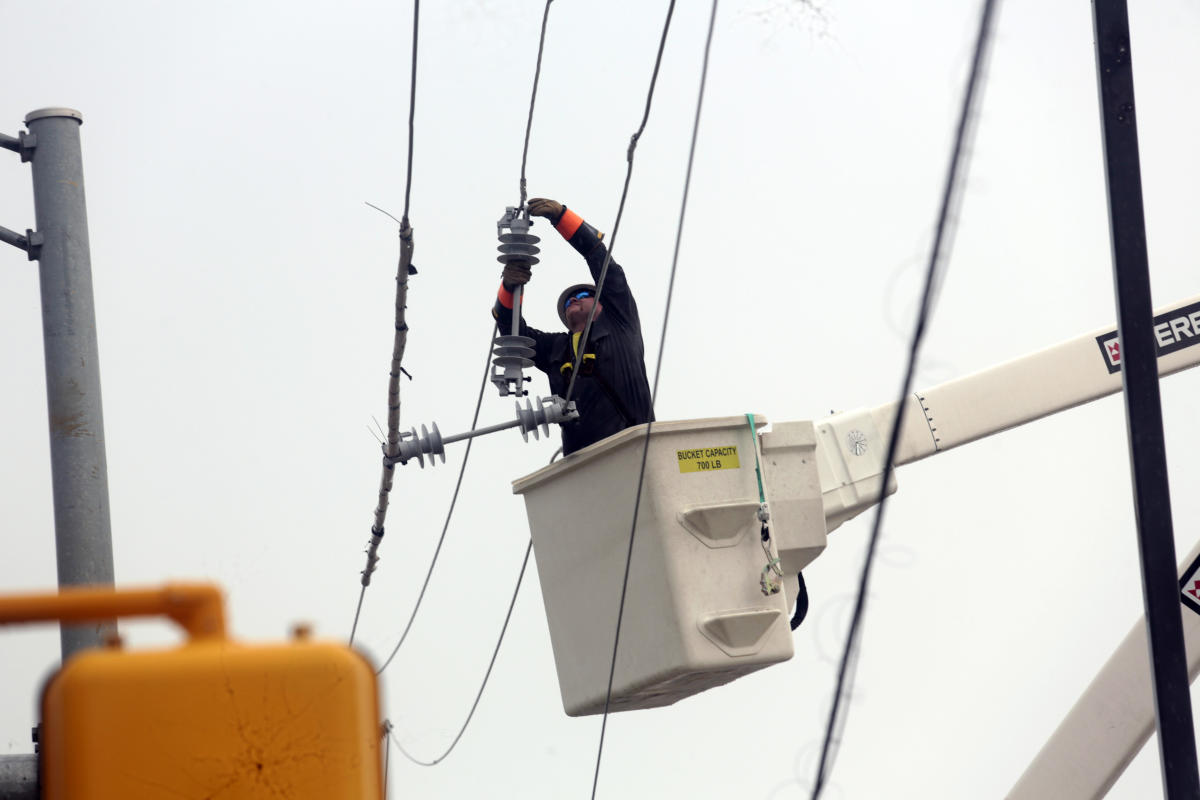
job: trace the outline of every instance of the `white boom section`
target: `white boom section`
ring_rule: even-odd
[[[1155,725],[1155,716],[1145,619],[1141,617],[1044,746],[1007,796],[1008,800],[1039,800],[1050,796],[1060,800],[1093,800],[1104,796],[1150,737]],[[1194,681],[1200,672],[1200,613],[1181,605],[1189,680]],[[1180,575],[1189,570],[1200,554],[1199,542],[1180,566]]]
[[[1117,328],[1100,329],[1052,347],[913,394],[905,400],[895,465],[900,466],[1122,390]],[[830,531],[878,502],[888,440],[895,413],[895,402],[873,408],[843,412],[814,423],[818,439],[817,458],[826,530]],[[1157,310],[1154,318],[1160,376],[1166,375],[1200,364],[1200,295]],[[819,553],[819,549],[796,550],[787,529],[803,523],[786,519],[779,551],[786,571],[798,571]],[[810,423],[781,423],[762,437],[764,450],[771,449],[776,439],[789,443],[792,428]],[[889,495],[896,490],[894,477],[886,488]]]
[[[1116,326],[1092,332],[1039,352],[913,394],[906,400],[895,466],[903,465],[1122,390]],[[1163,376],[1200,364],[1200,295],[1155,311],[1159,372]],[[895,407],[894,402],[868,411],[876,427],[884,436],[890,431]]]
[[[900,466],[1122,390],[1117,329],[1109,326],[1038,352],[913,394],[904,401],[895,466]],[[1031,800],[1048,797],[1083,800],[1103,797],[1149,738],[1155,719],[1144,617],[1134,627],[1009,794],[1009,800]],[[836,414],[818,424],[820,481],[828,531],[879,501],[884,455],[897,404]],[[1200,364],[1200,295],[1157,310],[1154,317],[1159,375],[1164,376]],[[1190,680],[1200,675],[1200,596],[1194,602],[1183,594],[1180,599],[1196,609],[1181,607]],[[786,528],[778,544],[785,568],[809,561],[790,540]],[[1200,556],[1200,543],[1180,567],[1200,573],[1193,565]],[[887,493],[895,492],[895,482],[889,482]],[[1200,582],[1191,587],[1200,594]]]

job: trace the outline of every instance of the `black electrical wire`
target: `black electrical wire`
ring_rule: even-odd
[[[539,81],[549,12],[552,0],[547,0],[545,5],[539,40],[537,59],[525,134],[521,166],[520,183],[520,201],[517,208],[524,208],[527,199],[526,184],[526,168],[532,122]]]
[[[429,568],[411,615],[398,642],[386,661],[376,673],[381,674],[393,660],[408,634],[419,609],[441,550],[455,507],[466,466],[474,439],[468,441],[451,503]],[[525,135],[520,182],[522,207],[525,201],[525,170],[531,129],[543,54],[549,10],[553,0],[547,0],[542,21],[535,72]],[[498,322],[491,332],[483,376],[471,427],[471,431],[476,428],[488,377],[491,354],[491,344],[498,329]],[[414,33],[413,58],[413,94],[415,97],[416,40]],[[409,183],[411,186],[411,145],[412,137],[410,128],[410,166]],[[363,597],[360,592],[359,608]],[[416,28],[416,19],[414,15],[414,32]],[[410,110],[410,127],[412,118]]]
[[[409,215],[409,211],[412,177],[415,104],[417,69],[419,14],[419,0],[414,0],[413,11],[411,67],[410,90],[410,103],[408,125],[408,141],[405,198],[402,228],[407,226]]]
[[[447,757],[453,750],[462,737],[478,706],[491,674],[507,629],[523,580],[532,548],[532,539],[529,540],[518,578],[505,618],[502,628],[483,679],[469,712],[461,727],[446,751],[436,758],[429,761],[420,760],[408,753],[398,741],[394,743],[404,756],[414,763],[421,766],[435,766]],[[387,736],[392,737],[390,729]]]
[[[692,173],[712,41],[718,4],[718,0],[713,0],[704,51],[701,74],[678,223],[676,234],[658,353],[651,396],[652,410],[655,404],[658,390],[670,312]],[[594,800],[596,793],[618,651],[621,625],[625,603],[635,535],[653,421],[647,427],[643,443],[643,447],[621,591],[612,657],[606,692],[605,704],[591,795]]]
[[[530,539],[504,623],[482,683],[467,717],[448,749],[439,757],[429,762],[424,762],[414,758],[396,741],[397,746],[404,755],[415,763],[425,766],[434,766],[449,755],[461,738],[474,714],[486,686],[505,634],[523,579],[532,545]],[[419,609],[442,547],[456,503],[474,438],[468,442],[453,496],[435,552],[412,613],[400,638],[392,652],[376,674],[381,674],[393,660],[408,634]],[[553,0],[546,1],[539,39],[538,52],[522,156],[520,184],[522,207],[526,198],[526,180],[525,173],[532,122],[536,99],[545,41],[549,10]],[[488,352],[471,429],[476,427],[489,372],[491,353],[491,343],[498,329],[498,322],[489,336]],[[413,84],[412,92],[415,97],[416,49],[416,7],[414,13]],[[410,139],[409,184],[411,186],[411,129],[412,113],[410,109]],[[360,594],[359,605],[361,609],[362,598]]]
[[[969,137],[973,131],[974,111],[990,39],[995,0],[983,0],[973,58],[957,126],[956,134],[944,187],[941,205],[919,310],[910,344],[909,358],[898,399],[880,486],[885,487],[889,481],[899,441],[900,420],[906,398],[911,390],[919,348],[930,316],[935,286],[940,268],[951,245],[952,225],[960,198],[960,170],[964,170]],[[817,800],[824,786],[829,768],[829,759],[842,699],[846,690],[847,677],[864,610],[871,569],[876,552],[888,495],[882,491],[864,558],[856,601],[845,643],[816,777],[813,787],[812,800]]]
[[[394,658],[408,635],[422,602],[432,574],[437,562],[453,515],[474,440],[468,439],[452,497],[437,545],[417,599],[407,623],[397,643],[382,666],[377,670],[377,674],[382,674]],[[476,428],[478,421],[485,389],[488,381],[491,358],[491,343],[497,331],[498,322],[493,328],[489,337],[484,369],[471,426],[472,432]],[[360,594],[360,608],[362,599]]]
[[[532,537],[529,542],[503,625],[481,685],[466,719],[449,747],[441,756],[428,762],[417,759],[407,752],[397,740],[396,745],[409,760],[421,766],[434,766],[446,758],[460,740],[473,716],[482,696],[504,638],[518,594],[522,584],[532,546]],[[551,456],[550,463],[554,462],[561,452],[561,447]],[[391,736],[391,727],[386,732]]]
[[[389,385],[389,404],[394,393],[398,405],[389,407],[389,446],[384,455],[395,455],[390,446],[398,441],[398,421],[399,373],[403,371],[400,365],[408,331],[404,318],[405,301],[407,290],[407,274],[416,272],[411,263],[412,231],[408,216],[412,179],[417,55],[419,30],[419,0],[414,0],[412,48],[405,198],[404,211],[399,222],[401,243],[401,265],[397,275],[396,317],[392,375]],[[385,463],[379,494],[379,504],[376,510],[376,523],[372,528],[372,539],[368,546],[366,567],[362,574],[362,585],[348,644],[353,645],[367,587],[377,559],[376,554],[384,533],[383,522],[386,517],[388,499],[392,486],[393,465]],[[394,216],[375,205],[367,204],[395,220]]]
[[[655,87],[676,0],[671,0],[668,9],[656,57],[646,101],[644,114],[639,127],[632,136],[627,152],[628,165],[618,210],[607,251],[597,283],[595,299],[584,329],[576,353],[586,353],[586,346],[601,297],[606,275],[611,261],[632,175],[634,154],[639,139],[644,131],[648,121]],[[577,376],[581,370],[573,370],[564,398],[566,402],[570,401]]]
[[[384,740],[385,754],[383,780],[384,784],[383,789],[384,800],[386,800],[388,792],[388,779],[390,763],[390,725],[386,725],[384,729],[385,741]]]
[[[364,599],[367,584],[362,584],[360,591],[360,596],[357,603],[356,610],[349,639],[349,646],[353,645]]]

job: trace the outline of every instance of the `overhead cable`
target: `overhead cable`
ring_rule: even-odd
[[[395,316],[393,350],[388,388],[388,438],[383,448],[384,456],[374,520],[366,552],[366,563],[360,578],[361,589],[349,642],[353,644],[360,615],[365,592],[378,563],[378,552],[385,530],[384,526],[394,475],[394,465],[387,460],[399,451],[400,376],[402,372],[401,363],[406,345],[408,327],[405,320],[408,282],[413,250],[412,228],[406,224],[400,230],[401,253],[396,276]]]
[[[407,155],[405,201],[402,217],[403,221],[402,226],[408,223],[412,176],[416,85],[417,75],[418,41],[419,25],[419,0],[414,0],[413,11],[410,81],[410,102],[408,122],[408,140]]]
[[[576,351],[578,353],[586,353],[586,347],[595,316],[599,307],[604,284],[612,257],[632,175],[634,154],[640,137],[644,131],[648,121],[656,83],[676,0],[670,0],[665,22],[663,28],[647,95],[643,117],[638,128],[632,136],[627,151],[627,169],[619,204],[610,240],[597,283],[595,298]],[[572,370],[564,400],[569,404],[577,376],[583,370]]]
[[[528,544],[520,571],[505,619],[488,667],[471,708],[462,726],[445,752],[431,761],[423,761],[412,756],[396,741],[396,746],[406,758],[421,766],[434,766],[449,755],[463,735],[477,708],[488,681],[504,637],[522,583],[532,546],[532,538]],[[436,549],[414,608],[399,640],[389,656],[376,674],[381,674],[392,661],[406,638],[420,607],[443,544],[456,504],[473,440],[472,438],[467,445],[451,502]],[[525,172],[531,128],[545,42],[549,8],[553,0],[547,0],[544,11],[540,34],[533,86],[526,128],[520,178],[521,206],[526,202],[526,181]],[[489,345],[471,429],[476,429],[484,392],[489,375],[491,343],[498,329],[497,321],[489,338]],[[389,725],[386,731],[390,741],[395,741]],[[551,464],[561,451],[561,447],[551,458]]]
[[[506,632],[524,576],[533,544],[531,538],[528,543],[520,572],[517,579],[503,625],[488,666],[471,708],[464,722],[449,747],[438,757],[430,761],[424,761],[416,758],[410,754],[396,740],[395,745],[410,761],[421,766],[433,766],[445,759],[454,748],[463,735],[476,710],[489,679],[500,648],[505,637]],[[551,464],[558,458],[561,452],[561,447],[550,457]],[[392,725],[385,721],[385,732],[391,738]]]
[[[377,670],[377,674],[382,674],[394,658],[408,635],[422,602],[432,574],[437,562],[454,512],[474,440],[470,438],[467,443],[451,500],[437,545],[415,604],[401,636],[384,664]],[[488,347],[486,351],[484,370],[478,393],[477,401],[471,425],[471,431],[476,430],[485,389],[488,381],[491,351],[491,342],[497,328],[495,324],[488,339]]]
[[[390,735],[392,726],[389,720],[384,720],[382,727],[382,731],[384,739],[383,743],[385,750],[383,781],[384,784],[383,789],[384,800],[386,800],[388,792],[388,782],[390,762]]]
[[[384,526],[394,474],[394,466],[387,458],[395,456],[399,449],[400,376],[402,372],[401,363],[406,345],[408,327],[405,320],[408,278],[415,270],[412,266],[413,234],[409,219],[409,202],[411,190],[417,54],[419,27],[419,0],[414,0],[407,168],[404,209],[399,227],[400,255],[396,277],[395,314],[393,349],[388,388],[388,430],[376,509],[366,552],[366,564],[361,573],[361,589],[349,642],[353,643],[365,593],[378,562],[378,552],[385,530]]]
[[[548,19],[551,4],[554,0],[546,0],[541,28],[535,72],[531,94],[531,98],[525,134],[521,165],[520,184],[520,201],[517,208],[524,208],[527,199],[526,184],[526,168],[532,122],[538,87]]]
[[[711,48],[718,4],[718,0],[713,0],[705,46],[683,191],[674,247],[651,397],[651,409],[655,406],[661,373],[667,331],[689,194]],[[595,799],[611,697],[630,570],[637,522],[653,421],[647,424],[643,447],[620,597],[612,657],[606,691],[605,705],[593,779],[592,798]],[[667,26],[671,20],[669,12]]]
[[[381,674],[391,662],[408,635],[423,598],[441,550],[456,504],[473,441],[468,442],[452,498],[437,546],[414,608],[399,640],[389,656],[376,674]],[[520,178],[521,206],[525,201],[525,169],[534,109],[545,41],[549,8],[552,0],[547,0],[542,21],[533,86],[526,128]],[[484,391],[487,383],[492,341],[498,329],[498,322],[493,328],[489,341],[488,355],[470,431],[476,430]],[[414,33],[413,94],[415,98],[416,42]],[[411,150],[410,146],[409,180],[411,185]],[[411,129],[412,115],[410,111],[410,145],[412,140]],[[361,610],[362,597],[360,593],[359,606]],[[414,32],[417,26],[414,17]]]
[[[910,343],[909,357],[897,403],[880,485],[887,487],[896,454],[901,427],[899,423],[905,400],[911,390],[919,350],[932,309],[935,287],[952,243],[953,225],[961,199],[962,174],[965,170],[969,143],[974,131],[975,111],[991,36],[995,0],[983,0],[972,62],[964,94],[944,187],[935,235],[927,267],[921,302]],[[879,539],[888,496],[882,492],[864,557],[856,600],[845,642],[816,776],[811,797],[815,800],[819,797],[831,768],[830,756],[843,698],[848,690],[847,679],[857,646],[859,627],[863,616],[871,570]]]
[[[532,539],[529,540],[520,571],[504,621],[503,625],[481,684],[466,718],[450,745],[440,756],[428,761],[416,758],[411,754],[394,738],[390,725],[387,729],[387,734],[394,742],[403,755],[415,764],[422,766],[435,766],[449,755],[460,741],[478,706],[491,674],[507,629],[521,586],[532,548]]]

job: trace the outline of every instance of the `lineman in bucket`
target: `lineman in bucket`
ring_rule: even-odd
[[[549,333],[529,327],[522,317],[519,333],[535,340],[534,366],[547,375],[552,393],[564,398],[574,370],[580,370],[571,395],[579,412],[579,418],[561,425],[564,456],[627,428],[653,420],[650,391],[644,363],[644,348],[637,306],[620,265],[610,260],[601,296],[597,302],[595,284],[582,282],[568,287],[558,296],[557,313],[568,333]],[[598,282],[607,252],[600,233],[577,214],[557,201],[534,197],[527,202],[530,215],[546,218],[567,242],[585,258],[594,280]],[[507,265],[502,274],[502,283],[492,312],[502,330],[512,330],[513,290],[529,282],[532,271],[521,265]],[[577,352],[581,337],[594,305],[595,315],[582,357]]]

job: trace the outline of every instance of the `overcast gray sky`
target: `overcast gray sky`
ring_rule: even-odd
[[[0,130],[14,136],[28,110],[59,105],[80,109],[96,297],[117,581],[125,586],[210,578],[226,589],[232,631],[245,640],[279,639],[297,619],[336,639],[349,634],[379,476],[378,447],[366,428],[384,417],[397,249],[395,225],[363,202],[402,212],[411,30],[409,2],[0,2],[7,20]],[[897,390],[977,18],[977,2],[820,3],[821,15],[792,0],[729,0],[721,5],[657,406],[659,420],[761,413],[776,422],[888,402]],[[828,798],[1002,797],[1141,611],[1122,403],[1110,398],[900,470],[873,584],[856,690]],[[1110,324],[1115,320],[1089,4],[1008,0],[1002,3],[953,254],[916,384],[927,387]],[[496,220],[515,201],[542,2],[461,1],[422,8],[411,219],[420,274],[411,280],[402,425],[436,422],[445,433],[468,429],[491,327]],[[807,798],[870,514],[841,527],[806,574],[813,604],[790,661],[666,708],[610,718],[599,796]],[[422,759],[441,754],[466,715],[493,648],[529,534],[510,481],[543,465],[557,445],[505,432],[477,442],[439,568],[409,641],[383,678],[384,710],[407,748]],[[557,0],[552,10],[528,165],[530,195],[556,197],[611,232],[630,138],[640,120],[666,2]],[[436,769],[414,767],[392,753],[391,790],[414,797],[580,797],[589,792],[601,720],[563,715],[538,582],[531,568],[480,711],[456,751]],[[1184,0],[1132,3],[1133,50],[1152,279],[1158,306],[1196,294],[1200,118],[1195,108],[1200,9]],[[48,590],[56,582],[37,267],[9,248],[0,265],[0,549],[0,588]],[[641,304],[649,362],[656,358],[709,4],[679,4],[615,249]],[[445,466],[398,471],[380,569],[366,599],[358,643],[375,660],[387,656],[406,620],[436,542],[463,449],[451,444]],[[1177,547],[1184,554],[1200,537],[1198,370],[1165,380],[1163,398]],[[0,752],[28,752],[37,689],[59,654],[56,631],[3,631],[0,691]],[[528,319],[550,328],[558,289],[586,276],[581,258],[542,225],[543,255],[528,291]],[[28,166],[0,158],[0,225],[34,228]],[[1149,745],[1109,796],[1141,799],[1159,792],[1157,749]],[[133,647],[178,640],[163,623],[125,625]],[[488,388],[481,423],[509,420],[512,406]]]

